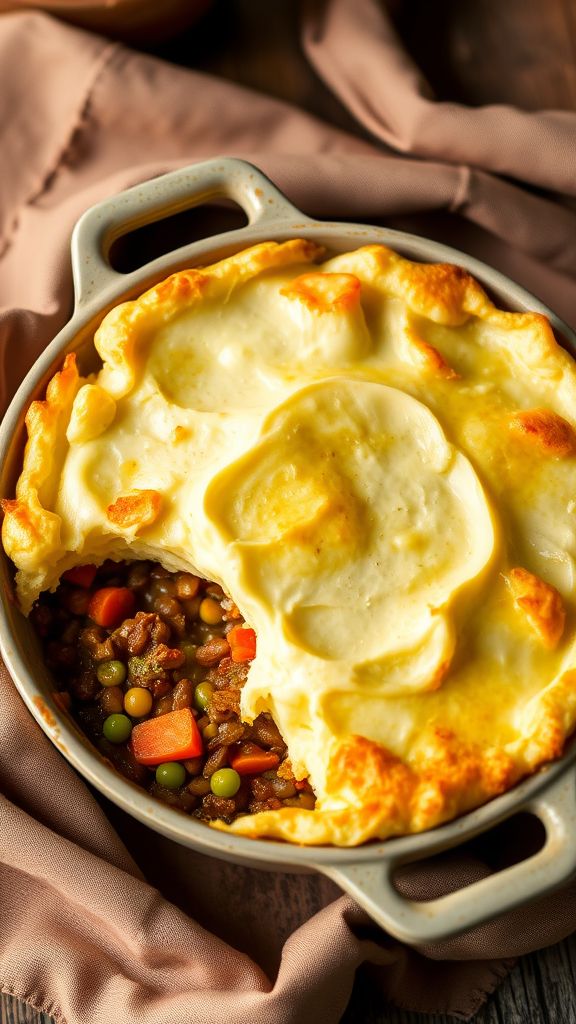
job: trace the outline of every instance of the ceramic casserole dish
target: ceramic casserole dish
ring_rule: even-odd
[[[52,685],[34,631],[9,597],[12,591],[12,565],[2,556],[0,643],[3,658],[25,703],[46,734],[75,768],[104,795],[134,817],[177,842],[224,860],[267,869],[295,872],[317,871],[325,874],[356,899],[378,924],[405,942],[421,944],[453,936],[562,885],[576,872],[576,795],[572,765],[576,755],[574,743],[569,745],[563,757],[501,796],[450,823],[423,833],[371,843],[358,848],[302,847],[274,840],[258,840],[216,831],[156,800],[113,770],[93,748],[72,719],[51,698]],[[44,394],[45,386],[68,352],[76,351],[82,372],[89,372],[99,364],[93,345],[94,331],[106,313],[118,303],[134,297],[172,272],[222,259],[261,241],[303,238],[321,244],[332,256],[366,244],[384,244],[411,260],[455,263],[470,272],[506,310],[533,310],[547,316],[560,342],[576,356],[576,334],[535,298],[497,272],[466,255],[438,243],[393,230],[362,225],[317,222],[304,216],[254,167],[239,160],[219,159],[185,168],[126,191],[89,210],[77,224],[71,243],[76,304],[73,316],[30,371],[11,404],[0,429],[0,496],[11,497],[20,468],[25,434],[23,418],[31,401]],[[425,903],[404,899],[393,884],[394,874],[401,866],[458,846],[522,811],[538,816],[547,834],[543,847],[533,856],[463,889]],[[191,208],[223,199],[235,201],[246,214],[248,226],[186,245],[130,273],[119,274],[107,259],[113,242],[133,230]]]

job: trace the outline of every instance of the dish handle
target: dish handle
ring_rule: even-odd
[[[576,872],[576,782],[573,771],[567,771],[535,797],[514,808],[515,813],[526,811],[538,817],[545,827],[546,839],[543,847],[531,857],[450,894],[428,901],[414,901],[402,896],[393,884],[394,871],[409,858],[384,857],[354,864],[352,860],[342,866],[316,865],[351,896],[385,930],[400,940],[413,945],[423,945],[455,936],[530,901],[535,900],[566,883]],[[448,844],[439,844],[435,850],[446,849]]]
[[[300,224],[307,223],[309,219],[290,203],[262,172],[248,162],[232,158],[220,158],[192,165],[144,182],[105,200],[86,211],[76,224],[71,241],[73,277],[77,309],[98,296],[99,301],[111,285],[117,288],[120,280],[125,288],[132,275],[119,273],[110,265],[109,254],[114,241],[136,229],[217,199],[228,199],[238,204],[248,218],[248,226],[263,226],[272,221],[276,228],[281,221],[294,220]],[[173,252],[167,257],[161,257],[149,264],[152,273],[156,264],[160,267],[167,258],[173,259]],[[237,232],[232,231],[220,236],[221,241],[232,239]]]

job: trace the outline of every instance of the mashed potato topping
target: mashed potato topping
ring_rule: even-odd
[[[15,500],[4,501],[3,543],[18,569],[17,590],[24,612],[73,565],[116,559],[158,558],[168,569],[186,569],[221,583],[258,635],[257,653],[242,694],[242,715],[247,721],[268,709],[283,732],[297,778],[309,775],[319,800],[314,811],[285,807],[214,826],[299,842],[350,844],[428,828],[483,802],[560,753],[576,719],[576,653],[574,649],[574,559],[576,555],[576,369],[541,315],[498,312],[474,280],[456,266],[413,264],[382,246],[368,246],[318,264],[323,253],[309,241],[259,245],[208,268],[181,272],[106,315],[94,339],[104,366],[97,375],[81,379],[72,355],[27,416],[29,439]]]

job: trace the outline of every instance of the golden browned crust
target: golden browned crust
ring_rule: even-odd
[[[146,292],[136,300],[119,305],[107,314],[95,335],[95,345],[105,365],[99,380],[115,398],[126,394],[134,384],[140,364],[140,346],[150,329],[159,326],[197,303],[229,298],[231,292],[247,281],[267,271],[301,263],[308,263],[320,257],[323,251],[317,244],[306,240],[297,239],[282,243],[266,242],[229,257],[207,268],[186,270],[175,273]]]
[[[134,300],[120,305],[107,314],[95,335],[95,344],[104,362],[97,386],[109,395],[110,406],[107,415],[114,416],[114,400],[129,392],[135,383],[141,362],[140,347],[152,330],[196,303],[227,297],[240,284],[271,269],[312,262],[322,254],[322,249],[310,241],[298,239],[282,243],[263,243],[206,268],[178,272]],[[20,598],[25,608],[35,598],[45,562],[56,557],[60,543],[60,521],[51,508],[60,466],[68,448],[66,435],[76,394],[84,382],[78,375],[73,355],[68,357],[61,372],[49,383],[45,402],[33,402],[27,417],[29,439],[15,501],[4,505],[3,541],[5,549],[21,571],[18,582]],[[413,313],[447,325],[460,325],[473,315],[510,332],[512,343],[517,334],[522,342],[522,357],[541,364],[552,358],[561,365],[569,358],[561,352],[544,317],[531,313],[508,313],[497,310],[474,279],[460,268],[442,264],[414,264],[381,245],[363,247],[348,257],[348,266],[368,273],[386,293],[403,299]],[[352,273],[328,275],[331,282],[326,292],[320,282],[321,273],[300,274],[293,294],[320,309],[356,303],[359,293],[359,279]],[[458,377],[437,349],[413,333],[412,342],[424,366],[449,380]],[[75,441],[82,410],[80,406],[69,441]],[[35,584],[26,574],[33,573]],[[90,392],[85,398],[95,400]]]
[[[460,326],[475,317],[494,327],[510,332],[510,343],[522,345],[521,358],[543,371],[551,359],[560,361],[564,367],[570,363],[569,357],[560,349],[548,320],[543,314],[532,312],[510,312],[497,309],[478,282],[463,268],[450,264],[423,264],[411,262],[383,245],[368,245],[348,254],[346,260],[348,270],[370,278],[387,294],[403,300],[412,313],[445,326]]]
[[[518,567],[510,570],[507,580],[515,605],[524,616],[529,625],[544,646],[549,649],[555,648],[560,640],[564,630],[566,614],[561,596],[555,588],[524,568]]]
[[[576,451],[576,432],[570,423],[558,414],[548,409],[531,409],[515,411],[509,418],[508,423],[511,431],[542,454],[559,458],[573,455]]]
[[[460,326],[472,315],[483,316],[489,308],[496,312],[482,288],[474,278],[460,267],[450,264],[425,264],[413,263],[384,246],[370,245],[357,250],[356,255],[359,265],[367,268],[371,277],[384,287],[389,294],[402,298],[413,312],[435,322],[449,326]]]
[[[421,338],[413,328],[408,325],[405,328],[405,336],[419,362],[428,370],[448,380],[455,380],[461,377],[447,362],[438,350],[432,345]]]
[[[349,773],[360,792],[376,794],[375,800],[394,806],[396,819],[412,824],[417,821],[417,830],[429,828],[451,816],[454,803],[466,792],[466,805],[472,806],[505,790],[514,778],[516,769],[512,760],[502,751],[484,750],[471,744],[463,744],[451,730],[436,726],[430,732],[425,752],[420,755],[417,765],[406,764],[385,749],[361,737],[353,737],[338,748],[331,767],[336,774],[336,785],[344,785],[345,776]],[[367,775],[362,779],[363,764],[368,766]]]
[[[74,353],[66,356],[61,372],[57,372],[48,384],[45,401],[33,401],[26,416],[28,438],[24,455],[22,472],[17,483],[15,500],[1,501],[4,517],[2,528],[2,540],[5,550],[22,572],[33,574],[44,561],[51,558],[60,546],[60,518],[50,510],[58,486],[60,473],[67,447],[65,433],[72,405],[81,383]]]
[[[330,792],[355,794],[348,808],[336,811],[311,811],[284,808],[239,818],[231,826],[213,821],[213,827],[256,838],[264,836],[290,840],[309,845],[329,843],[342,846],[356,845],[368,839],[388,837],[432,828],[507,791],[529,773],[561,755],[576,712],[576,670],[568,670],[546,688],[532,711],[528,706],[522,735],[511,745],[509,751],[462,742],[453,732],[440,726],[434,727],[425,735],[417,758],[404,762],[385,748],[361,736],[350,736],[339,743],[332,755],[329,768]]]
[[[273,269],[309,263],[322,255],[323,249],[311,241],[295,239],[282,243],[268,242],[257,245],[206,268],[181,271],[164,280],[133,301],[120,304],[107,314],[95,335],[95,345],[104,362],[96,387],[78,375],[75,354],[68,354],[61,369],[48,384],[45,400],[32,402],[26,418],[28,440],[15,498],[3,501],[2,541],[5,550],[17,567],[17,587],[20,604],[27,612],[41,590],[54,584],[53,566],[62,555],[60,518],[53,510],[63,462],[71,444],[95,436],[84,424],[86,406],[102,404],[100,392],[107,395],[103,428],[115,414],[115,400],[130,391],[136,381],[141,359],[140,347],[152,330],[197,302],[227,298],[234,289],[250,279]],[[124,498],[111,506],[110,524],[122,529],[142,528],[153,523],[160,510],[158,499],[149,497],[136,505],[132,500],[126,505]],[[82,387],[82,401],[74,410],[74,401]],[[185,431],[183,427],[174,442],[180,441]]]
[[[95,384],[85,384],[79,389],[73,404],[70,418],[66,432],[66,437],[69,443],[81,444],[97,437],[105,431],[113,421],[116,413],[116,402],[104,389]]]
[[[118,497],[115,502],[108,506],[106,511],[108,519],[120,528],[141,530],[155,522],[160,513],[162,502],[162,497],[157,491],[150,489],[136,491],[129,495]]]
[[[368,246],[346,256],[346,272],[300,271],[322,254],[311,242],[297,240],[281,244],[265,243],[209,267],[179,272],[107,315],[96,335],[96,346],[105,363],[96,383],[81,380],[72,355],[48,386],[45,402],[33,402],[26,421],[30,436],[15,499],[4,501],[4,546],[19,568],[19,596],[26,608],[41,589],[53,584],[60,569],[83,559],[80,549],[67,549],[54,503],[62,466],[69,449],[102,434],[115,416],[122,427],[125,407],[117,404],[139,380],[149,338],[185,309],[226,301],[239,285],[276,268],[292,267],[297,277],[281,291],[314,315],[301,317],[319,333],[335,325],[330,317],[320,321],[316,314],[341,315],[347,327],[362,299],[368,315],[375,294],[403,302],[400,335],[393,361],[380,378],[387,384],[410,379],[426,395],[430,374],[440,378],[429,391],[435,396],[464,392],[461,408],[468,402],[465,343],[472,338],[482,353],[492,345],[499,359],[516,361],[565,387],[559,411],[569,410],[576,391],[574,365],[557,345],[547,321],[540,314],[499,312],[471,276],[453,265],[416,265],[381,246]],[[485,746],[466,741],[431,716],[404,757],[362,736],[330,734],[326,744],[327,782],[318,813],[292,808],[239,818],[231,829],[249,835],[275,836],[298,842],[350,844],[430,828],[506,790],[527,772],[559,754],[576,720],[576,670],[567,670],[566,650],[560,647],[550,672],[526,712],[523,727],[511,720],[505,724],[512,739],[500,748],[491,747],[490,728],[486,724]],[[555,650],[564,634],[566,611],[557,589],[522,567],[506,569],[505,556],[499,563],[519,615],[517,619],[509,599],[503,601],[507,618],[498,620],[503,633],[522,632],[520,615],[546,651]],[[103,505],[102,535],[132,541],[140,532],[156,523],[171,500],[169,488],[130,490],[129,473],[114,480]],[[576,453],[576,433],[568,419],[544,407],[507,413],[504,402],[496,411],[497,428],[508,425],[510,449],[528,445],[557,460]],[[435,672],[422,699],[433,699],[451,665],[446,660]],[[223,689],[215,695],[222,710],[239,708],[239,690]],[[192,438],[194,426],[171,426],[171,445],[183,444]],[[356,354],[338,365],[338,371],[363,372]],[[154,545],[164,526],[162,519],[143,557],[164,557]],[[461,328],[454,349],[445,341],[447,328]],[[314,768],[294,754],[297,774]],[[419,542],[407,533],[398,535],[398,543]],[[340,519],[332,515],[330,530],[338,532]],[[554,471],[568,472],[571,464],[553,465]],[[292,767],[287,761],[283,777],[294,778]],[[299,316],[298,307],[282,307]]]
[[[362,736],[349,736],[338,744],[331,758],[328,771],[330,793],[355,795],[346,809],[313,811],[295,809],[286,817],[286,808],[237,819],[230,827],[214,821],[216,828],[251,836],[272,836],[309,844],[333,843],[340,846],[356,845],[370,838],[382,838],[429,829],[505,791],[521,777],[524,769],[519,758],[514,759],[502,751],[462,743],[451,731],[436,727],[430,732],[425,753],[421,754],[417,764],[406,763],[384,747]]]
[[[361,288],[361,283],[357,277],[349,274],[307,273],[296,278],[286,287],[280,290],[285,297],[298,299],[314,312],[345,312],[358,306],[360,302]]]

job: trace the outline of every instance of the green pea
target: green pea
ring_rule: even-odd
[[[194,700],[196,707],[201,711],[206,712],[211,697],[214,691],[213,685],[205,681],[198,684],[195,689]]]
[[[193,665],[195,664],[195,655],[198,645],[193,643],[189,641],[184,641],[179,644],[180,650],[184,653],[187,663]]]
[[[108,716],[103,723],[103,734],[108,741],[117,744],[123,743],[130,737],[132,729],[132,724],[129,718],[125,714],[115,713]]]
[[[157,766],[155,775],[157,783],[169,789],[176,789],[183,785],[186,778],[186,772],[182,764],[178,762],[168,762]]]
[[[105,687],[110,686],[122,685],[126,678],[126,667],[123,662],[116,660],[109,660],[99,664],[96,671],[97,677],[101,685]]]
[[[240,775],[234,769],[228,768],[222,768],[213,773],[210,779],[210,787],[214,795],[222,797],[233,797],[239,790],[241,783]]]

